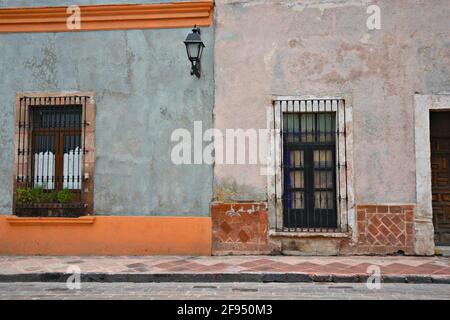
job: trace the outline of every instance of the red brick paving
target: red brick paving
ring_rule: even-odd
[[[379,266],[381,271],[382,275],[414,275],[435,276],[450,278],[450,258],[440,257],[414,257],[394,256],[380,257],[360,256],[338,257],[250,256],[204,257],[87,257],[48,257],[42,256],[28,257],[0,256],[0,274],[44,273],[59,272],[66,272],[69,265],[78,265],[83,273],[95,273],[104,272],[109,274],[134,273],[150,273],[155,274],[166,273],[231,273],[235,274],[242,273],[300,273],[322,275],[363,275],[368,273],[368,267],[374,265]]]

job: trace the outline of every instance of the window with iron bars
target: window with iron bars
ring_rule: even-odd
[[[64,189],[69,190],[70,196],[66,202],[62,203],[41,195],[39,199],[29,199],[25,202],[15,194],[15,214],[23,216],[79,216],[86,213],[87,203],[86,194],[83,190],[86,182],[84,172],[86,150],[85,146],[86,136],[86,108],[88,96],[62,96],[60,97],[20,97],[16,112],[17,112],[16,164],[15,189],[29,189],[31,193],[38,189],[44,194],[54,194]]]
[[[319,228],[337,229],[336,176],[335,157],[336,159],[335,118],[335,113],[283,113],[283,174],[284,182],[283,205],[283,224],[285,228],[314,229]]]
[[[288,232],[347,232],[349,204],[348,189],[346,113],[345,103],[344,99],[312,99],[281,99],[274,102],[275,112],[275,127],[280,135],[278,146],[279,162],[276,166],[280,167],[277,189],[276,201],[280,204],[275,206],[275,231]]]

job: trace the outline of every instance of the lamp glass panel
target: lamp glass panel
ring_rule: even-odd
[[[198,50],[198,56],[197,56],[199,60],[201,59],[202,55],[202,54],[204,47],[203,43],[201,43],[200,45],[199,43]]]
[[[190,59],[197,59],[199,56],[199,51],[200,43],[188,43],[187,46],[188,55]]]

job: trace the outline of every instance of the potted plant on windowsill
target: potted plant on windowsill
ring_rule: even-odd
[[[40,187],[36,187],[32,188],[18,188],[16,191],[16,214],[22,216],[41,216],[50,217],[55,216],[74,217],[82,215],[82,210],[86,207],[85,203],[73,201],[75,195],[68,189],[63,189],[59,191],[47,191]]]

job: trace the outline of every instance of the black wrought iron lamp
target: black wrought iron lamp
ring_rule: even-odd
[[[201,38],[201,32],[199,27],[195,26],[189,34],[184,42],[186,47],[188,57],[192,65],[191,70],[191,75],[196,75],[199,79],[201,75],[201,59],[203,50],[205,46]]]

